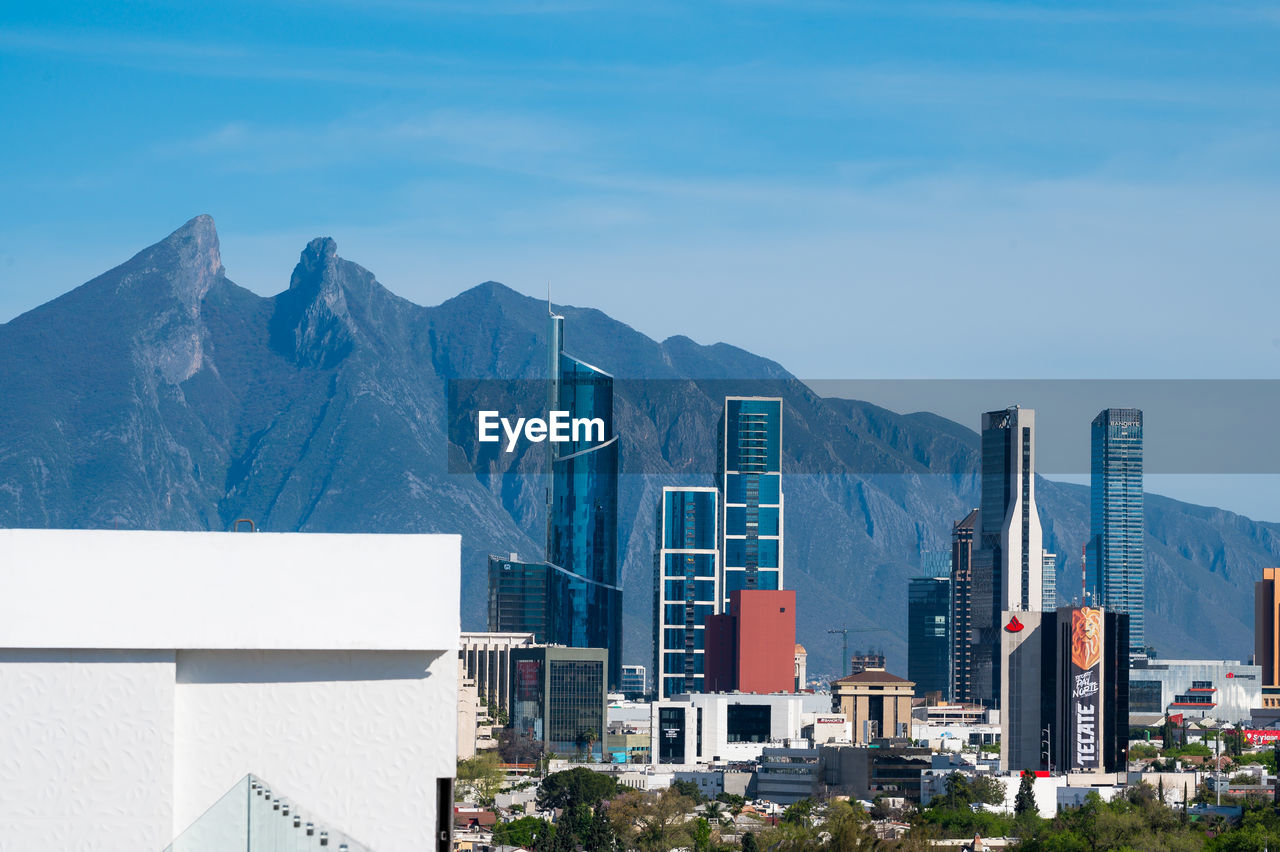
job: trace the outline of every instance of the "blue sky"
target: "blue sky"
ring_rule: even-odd
[[[0,322],[29,309],[105,270],[202,211],[216,217],[229,277],[264,295],[282,290],[303,243],[323,233],[400,295],[430,305],[488,278],[536,295],[552,280],[557,302],[596,306],[659,339],[674,334],[740,344],[810,378],[1275,378],[1280,353],[1276,312],[1280,243],[1280,10],[1263,4],[953,2],[613,4],[589,2],[266,2],[205,5],[138,3],[4,4],[0,22]],[[1221,502],[1280,518],[1280,502],[1259,504],[1229,493]]]

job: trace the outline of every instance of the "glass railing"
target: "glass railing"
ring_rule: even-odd
[[[227,792],[194,823],[179,835],[163,852],[373,852],[371,848],[326,825],[256,776],[247,775]]]

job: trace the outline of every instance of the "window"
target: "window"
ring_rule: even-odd
[[[762,743],[770,740],[771,709],[769,705],[740,705],[730,705],[727,709],[727,742],[741,742]]]

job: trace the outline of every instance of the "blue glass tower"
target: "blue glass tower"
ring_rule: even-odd
[[[722,609],[728,613],[728,595],[739,589],[783,589],[783,498],[781,480],[782,398],[726,397],[720,428],[719,476],[723,503],[721,519]]]
[[[718,491],[710,487],[664,487],[658,521],[658,537],[655,561],[655,667],[659,698],[702,692],[704,685],[705,635],[707,618],[718,612]]]
[[[1095,604],[1109,611],[1129,614],[1130,653],[1145,654],[1144,607],[1143,465],[1143,426],[1141,409],[1104,409],[1091,423],[1091,535],[1087,552],[1086,589]]]
[[[549,410],[567,412],[570,418],[601,419],[605,425],[603,436],[584,429],[572,435],[573,441],[547,442],[550,455],[550,479],[547,510],[547,562],[549,566],[547,643],[576,647],[608,649],[608,689],[615,690],[621,687],[621,593],[617,565],[617,498],[618,444],[613,425],[613,379],[609,374],[563,352],[563,317],[551,314],[549,356]]]

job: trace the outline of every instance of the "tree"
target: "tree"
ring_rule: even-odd
[[[580,733],[578,739],[578,743],[583,749],[585,755],[585,759],[589,761],[593,760],[592,745],[600,739],[598,732],[591,728],[588,728]]]
[[[1162,737],[1163,747],[1166,749],[1173,748],[1175,741],[1175,728],[1173,723],[1167,716],[1162,727]]]
[[[1021,776],[1019,788],[1015,798],[1014,809],[1016,815],[1031,813],[1039,813],[1033,789],[1034,776],[1029,771],[1024,771]]]
[[[551,828],[550,823],[545,820],[531,816],[526,816],[509,822],[499,823],[493,827],[493,843],[527,847],[532,847],[535,842],[535,838],[548,836]]]
[[[829,836],[825,847],[832,852],[857,852],[879,848],[881,842],[869,830],[870,823],[869,816],[860,805],[842,801],[836,801],[831,804],[824,827]]]
[[[509,764],[536,764],[543,755],[543,744],[539,741],[533,739],[531,733],[516,730],[512,728],[504,728],[498,734],[498,753],[502,761]]]
[[[468,759],[457,761],[456,776],[459,784],[474,791],[481,802],[491,802],[494,796],[500,789],[505,778],[505,774],[499,763],[498,755],[493,752],[485,752]]]
[[[568,809],[580,804],[592,808],[605,799],[613,797],[618,791],[618,785],[615,779],[609,776],[584,767],[576,767],[571,769],[551,774],[544,779],[539,789],[536,800],[539,810],[549,810],[556,808]]]
[[[676,780],[672,782],[671,787],[675,788],[681,795],[691,799],[697,803],[701,803],[706,801],[706,797],[702,794],[701,790],[696,782],[688,780]]]
[[[1005,788],[1003,783],[997,779],[986,776],[969,777],[959,772],[953,772],[946,779],[946,793],[933,799],[930,808],[953,809],[966,809],[974,803],[999,804],[1005,802]]]
[[[716,801],[721,802],[727,805],[731,814],[736,817],[742,810],[746,803],[745,798],[741,795],[722,792],[716,796]]]
[[[594,852],[606,852],[617,848],[617,837],[612,825],[608,818],[605,805],[601,804],[595,807],[590,824],[581,838],[583,847]]]
[[[680,794],[676,789],[670,787],[655,794],[634,790],[628,790],[609,804],[607,811],[609,819],[619,840],[623,843],[646,852],[662,852],[691,843],[694,826],[688,816],[696,805],[692,800]]]
[[[754,833],[750,831],[746,831],[742,836],[740,844],[741,846],[741,852],[758,852],[758,845]]]
[[[813,808],[812,800],[805,798],[797,801],[786,808],[781,818],[782,822],[787,824],[809,826]]]
[[[700,817],[696,819],[692,835],[693,846],[694,852],[710,852],[711,832],[710,824],[707,819]]]
[[[976,802],[994,805],[1002,804],[1005,800],[1006,791],[1004,782],[990,776],[980,775],[971,783]]]

